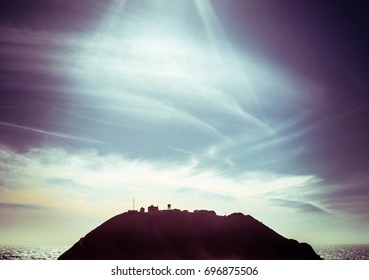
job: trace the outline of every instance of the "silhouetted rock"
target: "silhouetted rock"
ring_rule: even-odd
[[[240,213],[235,213],[228,216],[217,216],[214,211],[207,211],[201,210],[193,213],[186,211],[159,211],[151,213],[143,212],[129,212],[118,215],[110,219],[92,231],[59,257],[60,260],[73,259],[182,259],[262,259],[320,259],[310,245],[285,238],[250,216],[246,216]]]

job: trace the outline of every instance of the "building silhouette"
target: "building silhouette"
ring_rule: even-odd
[[[148,212],[150,213],[154,212],[158,212],[159,210],[158,206],[154,206],[152,205],[148,207]]]

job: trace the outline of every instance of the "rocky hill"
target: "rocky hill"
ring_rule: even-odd
[[[73,259],[95,259],[99,260],[114,259],[189,259],[193,260],[200,259],[265,259],[269,260],[282,259],[292,260],[297,259],[320,259],[310,245],[285,238],[252,217],[237,213],[226,216],[218,216],[212,211],[198,211],[192,212],[176,210],[169,210],[165,211],[141,212],[131,211],[115,216],[90,232],[59,257],[60,260]]]

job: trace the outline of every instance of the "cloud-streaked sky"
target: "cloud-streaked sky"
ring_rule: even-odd
[[[213,209],[219,214],[238,212],[252,215],[286,237],[314,243],[369,243],[369,161],[367,144],[369,140],[368,56],[366,48],[369,37],[367,13],[363,1],[336,1],[330,4],[313,1],[215,1],[131,0],[83,1],[5,0],[0,7],[0,244],[70,244],[111,216],[132,208],[133,197],[137,207],[153,204],[163,208],[169,203],[180,209]]]

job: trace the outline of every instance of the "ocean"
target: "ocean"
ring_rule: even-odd
[[[61,254],[67,250],[71,246],[52,246],[36,247],[14,246],[0,246],[0,260],[56,260]],[[318,255],[319,254],[323,259],[330,260],[369,260],[369,243],[364,245],[314,245],[312,246]]]
[[[326,260],[369,260],[369,244],[355,244],[351,245],[345,244],[347,245],[312,245],[312,246],[316,253]]]
[[[0,246],[0,260],[56,260],[61,254],[67,250],[71,246],[41,246],[37,247],[23,246]]]

